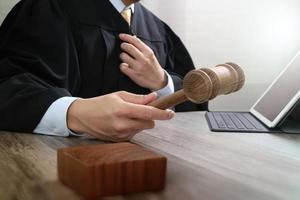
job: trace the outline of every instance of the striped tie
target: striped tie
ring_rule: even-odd
[[[131,9],[129,8],[127,8],[121,12],[122,17],[123,17],[130,27],[131,23],[131,14],[132,16]]]

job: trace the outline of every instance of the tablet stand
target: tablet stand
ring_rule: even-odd
[[[300,133],[300,99],[299,99],[290,110],[277,126],[283,133],[288,133],[295,134]]]

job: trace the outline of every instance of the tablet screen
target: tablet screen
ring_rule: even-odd
[[[272,126],[276,125],[279,121],[284,115],[294,104],[298,99],[299,92],[300,86],[300,54],[298,54],[293,60],[280,74],[257,102],[252,108],[251,110],[254,111],[253,115],[259,115],[257,116],[259,119],[263,118],[262,121],[267,123],[265,124]]]

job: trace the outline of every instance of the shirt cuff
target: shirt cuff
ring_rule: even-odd
[[[74,133],[68,129],[67,122],[67,112],[69,107],[74,101],[78,99],[79,98],[73,97],[62,97],[51,104],[38,125],[33,132],[38,134],[49,135],[58,136],[62,136],[66,137],[70,135],[73,135],[78,136],[80,135]]]
[[[167,76],[168,81],[167,85],[163,88],[159,90],[155,91],[157,93],[158,97],[158,98],[169,95],[170,94],[174,93],[174,84],[173,80],[167,71],[165,71],[165,75]]]

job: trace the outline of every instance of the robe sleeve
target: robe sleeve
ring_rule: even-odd
[[[13,9],[9,14],[3,23],[0,29],[0,126],[0,130],[23,132],[32,132],[39,122],[48,108],[53,102],[62,97],[71,95],[68,89],[68,80],[67,76],[69,72],[70,43],[68,36],[68,28],[65,17],[56,1],[57,0],[22,0]]]
[[[167,35],[167,40],[168,56],[166,64],[166,69],[173,79],[175,91],[182,89],[182,81],[184,76],[190,71],[195,69],[192,59],[185,46],[179,37],[173,32],[169,26],[165,24]],[[176,112],[196,111],[207,110],[208,110],[208,102],[198,105],[191,102],[185,102],[175,107]]]

